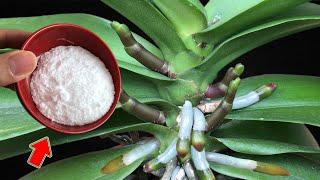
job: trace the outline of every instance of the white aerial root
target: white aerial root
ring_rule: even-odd
[[[185,101],[185,103],[182,108],[181,115],[181,122],[179,132],[179,138],[182,139],[190,139],[190,136],[193,123],[193,110],[192,105],[190,101]]]
[[[186,161],[183,167],[184,170],[186,174],[186,177],[190,180],[196,180],[198,179],[194,168],[191,163],[189,159],[188,161]]]
[[[143,144],[138,146],[127,153],[123,155],[123,162],[125,165],[129,165],[135,161],[152,153],[159,148],[160,144],[160,142],[159,141],[155,139],[152,139],[147,141]]]
[[[177,166],[177,159],[175,158],[173,159],[167,163],[165,172],[161,179],[162,180],[170,180],[171,176],[172,176],[173,172]]]
[[[143,170],[146,172],[151,172],[161,168],[171,160],[175,158],[177,154],[176,147],[177,139],[176,137],[166,149],[164,152],[159,155],[154,159],[153,159],[148,162],[143,166]]]
[[[153,176],[162,177],[164,175],[165,171],[165,170],[166,169],[162,168],[151,172],[151,174],[155,175]]]
[[[168,163],[168,162],[174,158],[177,154],[176,148],[177,138],[172,141],[172,142],[167,148],[164,152],[157,157],[157,161],[164,164]]]
[[[193,108],[194,118],[193,131],[205,131],[206,129],[206,122],[204,114],[197,108]]]
[[[193,147],[191,147],[191,153],[192,159],[194,163],[195,168],[200,171],[203,171],[209,169],[209,164],[206,158],[206,154],[204,150],[200,152],[198,151]]]
[[[252,105],[260,101],[259,94],[257,92],[253,91],[251,92],[246,95],[235,98],[235,100],[234,100],[232,109],[235,109],[233,110],[244,108]]]
[[[252,160],[236,158],[231,156],[226,155],[218,153],[210,152],[206,152],[206,157],[208,161],[213,162],[220,164],[226,165],[238,168],[253,170],[257,167],[257,162]]]
[[[235,110],[244,108],[252,105],[260,101],[265,98],[270,96],[275,90],[277,86],[277,85],[273,83],[269,83],[269,84],[261,86],[261,87],[253,91],[252,91],[245,95],[238,97],[237,97],[234,99],[232,109]],[[221,100],[206,100],[202,102],[197,106],[202,112],[207,113],[213,112],[218,106],[220,104]]]
[[[176,166],[176,167],[173,172],[170,179],[173,180],[183,180],[185,178],[185,174],[184,169],[179,166]]]
[[[252,160],[238,158],[218,153],[210,152],[206,152],[206,157],[208,161],[214,162],[216,163],[234,167],[237,168],[252,170],[254,171],[272,175],[289,176],[290,174],[287,170],[277,165],[266,163],[256,161]]]

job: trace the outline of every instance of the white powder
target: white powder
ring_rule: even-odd
[[[114,87],[112,77],[108,70],[98,57],[95,56],[84,48],[77,46],[59,46],[39,56],[38,67],[34,72],[30,84],[32,97],[40,112],[45,116],[53,121],[61,124],[74,126],[77,125],[82,125],[91,123],[101,118],[108,111],[114,100]]]

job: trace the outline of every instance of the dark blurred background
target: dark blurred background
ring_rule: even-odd
[[[244,64],[246,68],[244,77],[262,74],[272,74],[276,73],[320,76],[320,70],[319,66],[320,56],[319,57],[320,28],[315,29],[296,34],[289,37],[283,38],[260,47],[240,57],[234,64],[240,62]],[[12,0],[8,1],[1,1],[0,12],[0,17],[11,17],[34,16],[62,13],[88,13],[103,17],[110,20],[116,20],[128,24],[133,31],[147,38],[140,30],[126,19],[113,10],[97,0],[31,0],[25,1]],[[46,159],[45,164],[86,152],[104,149],[109,147],[113,144],[110,141],[97,138],[90,139],[58,146],[52,148],[54,155],[52,159]],[[1,179],[16,179],[35,169],[26,163],[29,154],[20,155],[20,156],[1,161]],[[319,128],[308,126],[319,142],[320,141]],[[205,3],[208,1],[202,1]]]

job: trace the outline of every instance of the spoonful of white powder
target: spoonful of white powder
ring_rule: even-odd
[[[114,100],[114,86],[112,76],[100,59],[84,48],[77,46],[58,46],[39,56],[38,67],[33,73],[30,84],[32,97],[37,107],[42,114],[53,121],[61,124],[73,126],[89,124],[99,119],[108,112]]]

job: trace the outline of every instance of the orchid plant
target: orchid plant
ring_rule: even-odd
[[[130,31],[128,25],[87,14],[61,14],[35,17],[5,18],[0,19],[0,28],[17,29],[32,31],[53,23],[70,23],[82,26],[99,35],[112,50],[121,68],[122,80],[122,88],[121,97],[117,109],[109,121],[99,128],[88,133],[75,135],[68,135],[54,132],[39,124],[28,115],[21,105],[14,91],[0,87],[0,160],[29,152],[28,144],[44,136],[49,136],[52,146],[94,137],[109,138],[121,144],[110,149],[76,156],[50,164],[21,178],[23,179],[122,179],[136,176],[133,172],[141,166],[144,172],[165,179],[224,179],[230,177],[244,179],[317,179],[320,175],[320,150],[316,141],[304,124],[320,126],[320,81],[318,77],[290,75],[262,75],[239,80],[246,68],[241,64],[229,68],[222,79],[217,79],[217,75],[223,68],[243,54],[273,40],[299,32],[320,26],[320,6],[304,0],[211,0],[205,5],[198,0],[101,0],[107,5],[111,7],[131,21],[153,40],[153,43]],[[131,132],[145,132],[140,137]],[[4,48],[1,52],[9,50]]]

